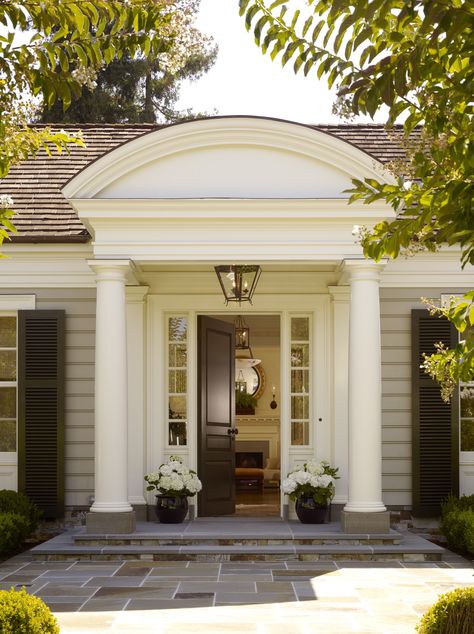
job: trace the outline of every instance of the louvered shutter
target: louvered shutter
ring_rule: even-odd
[[[64,321],[64,310],[33,310],[31,311],[19,311],[18,318],[18,476],[19,490],[24,493],[42,509],[45,518],[59,518],[64,516]]]
[[[431,315],[425,310],[412,310],[412,375],[413,397],[413,511],[416,516],[436,516],[440,514],[440,504],[450,493],[459,494],[458,413],[457,397],[453,397],[451,404],[446,404],[441,398],[439,385],[420,367],[423,362],[423,353],[430,354],[435,352],[435,343],[442,342],[449,348],[457,343],[457,331],[448,320]]]

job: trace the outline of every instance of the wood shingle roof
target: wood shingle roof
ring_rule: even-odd
[[[44,152],[40,152],[36,159],[27,160],[20,165],[12,168],[7,177],[0,182],[0,194],[8,194],[12,196],[15,210],[14,223],[19,232],[11,239],[16,242],[87,242],[90,238],[89,234],[72,207],[60,191],[64,185],[90,163],[117,147],[140,136],[164,127],[157,124],[104,124],[70,125],[66,126],[69,133],[81,130],[86,144],[86,148],[71,146],[69,153],[47,157]],[[354,145],[383,163],[403,157],[404,153],[401,147],[394,139],[390,138],[382,125],[372,124],[359,124],[337,125],[322,124],[310,127],[335,136]],[[52,128],[60,128],[64,125],[51,125]]]

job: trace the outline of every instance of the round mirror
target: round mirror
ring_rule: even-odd
[[[252,367],[241,367],[241,365],[236,363],[236,367],[235,371],[236,381],[245,381],[247,388],[247,394],[254,396],[257,400],[262,394],[265,387],[265,376],[263,368],[261,364],[256,365]]]

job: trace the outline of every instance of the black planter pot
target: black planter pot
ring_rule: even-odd
[[[329,504],[321,505],[317,504],[312,497],[299,497],[296,501],[295,509],[298,517],[301,522],[307,524],[320,524],[328,522]]]
[[[188,510],[188,501],[186,496],[176,496],[156,495],[157,500],[156,503],[156,514],[160,523],[173,524],[182,523],[187,514]]]

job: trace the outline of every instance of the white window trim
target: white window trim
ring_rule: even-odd
[[[18,324],[18,311],[23,310],[36,310],[36,296],[32,295],[0,294],[0,315],[5,316],[15,316]],[[18,454],[18,444],[16,452],[0,452],[0,465],[3,469],[11,467],[16,469]],[[18,386],[18,380],[14,382],[5,382],[4,385],[10,384]],[[17,426],[18,424],[18,403],[17,405]],[[17,443],[18,441],[18,427],[17,429]],[[17,339],[17,352],[18,350],[18,337]]]
[[[166,376],[165,380],[166,390],[166,406],[165,419],[167,422],[166,428],[165,446],[167,451],[173,451],[177,456],[182,451],[189,451],[189,404],[190,400],[189,379],[190,374],[189,335],[189,330],[190,318],[188,313],[184,312],[165,313],[165,344]],[[170,342],[169,337],[169,320],[172,318],[185,318],[187,326],[185,342],[187,354],[187,362],[185,368],[178,368],[186,370],[186,380],[187,388],[185,393],[181,394],[173,394],[177,396],[181,395],[186,397],[186,420],[177,420],[174,422],[184,422],[186,426],[186,435],[187,441],[185,445],[171,445],[169,442],[169,430],[171,421],[169,417],[169,400],[170,396],[169,375],[170,368],[169,349]]]
[[[36,310],[36,295],[8,295],[0,294],[0,313],[13,312],[17,312],[21,310]]]

